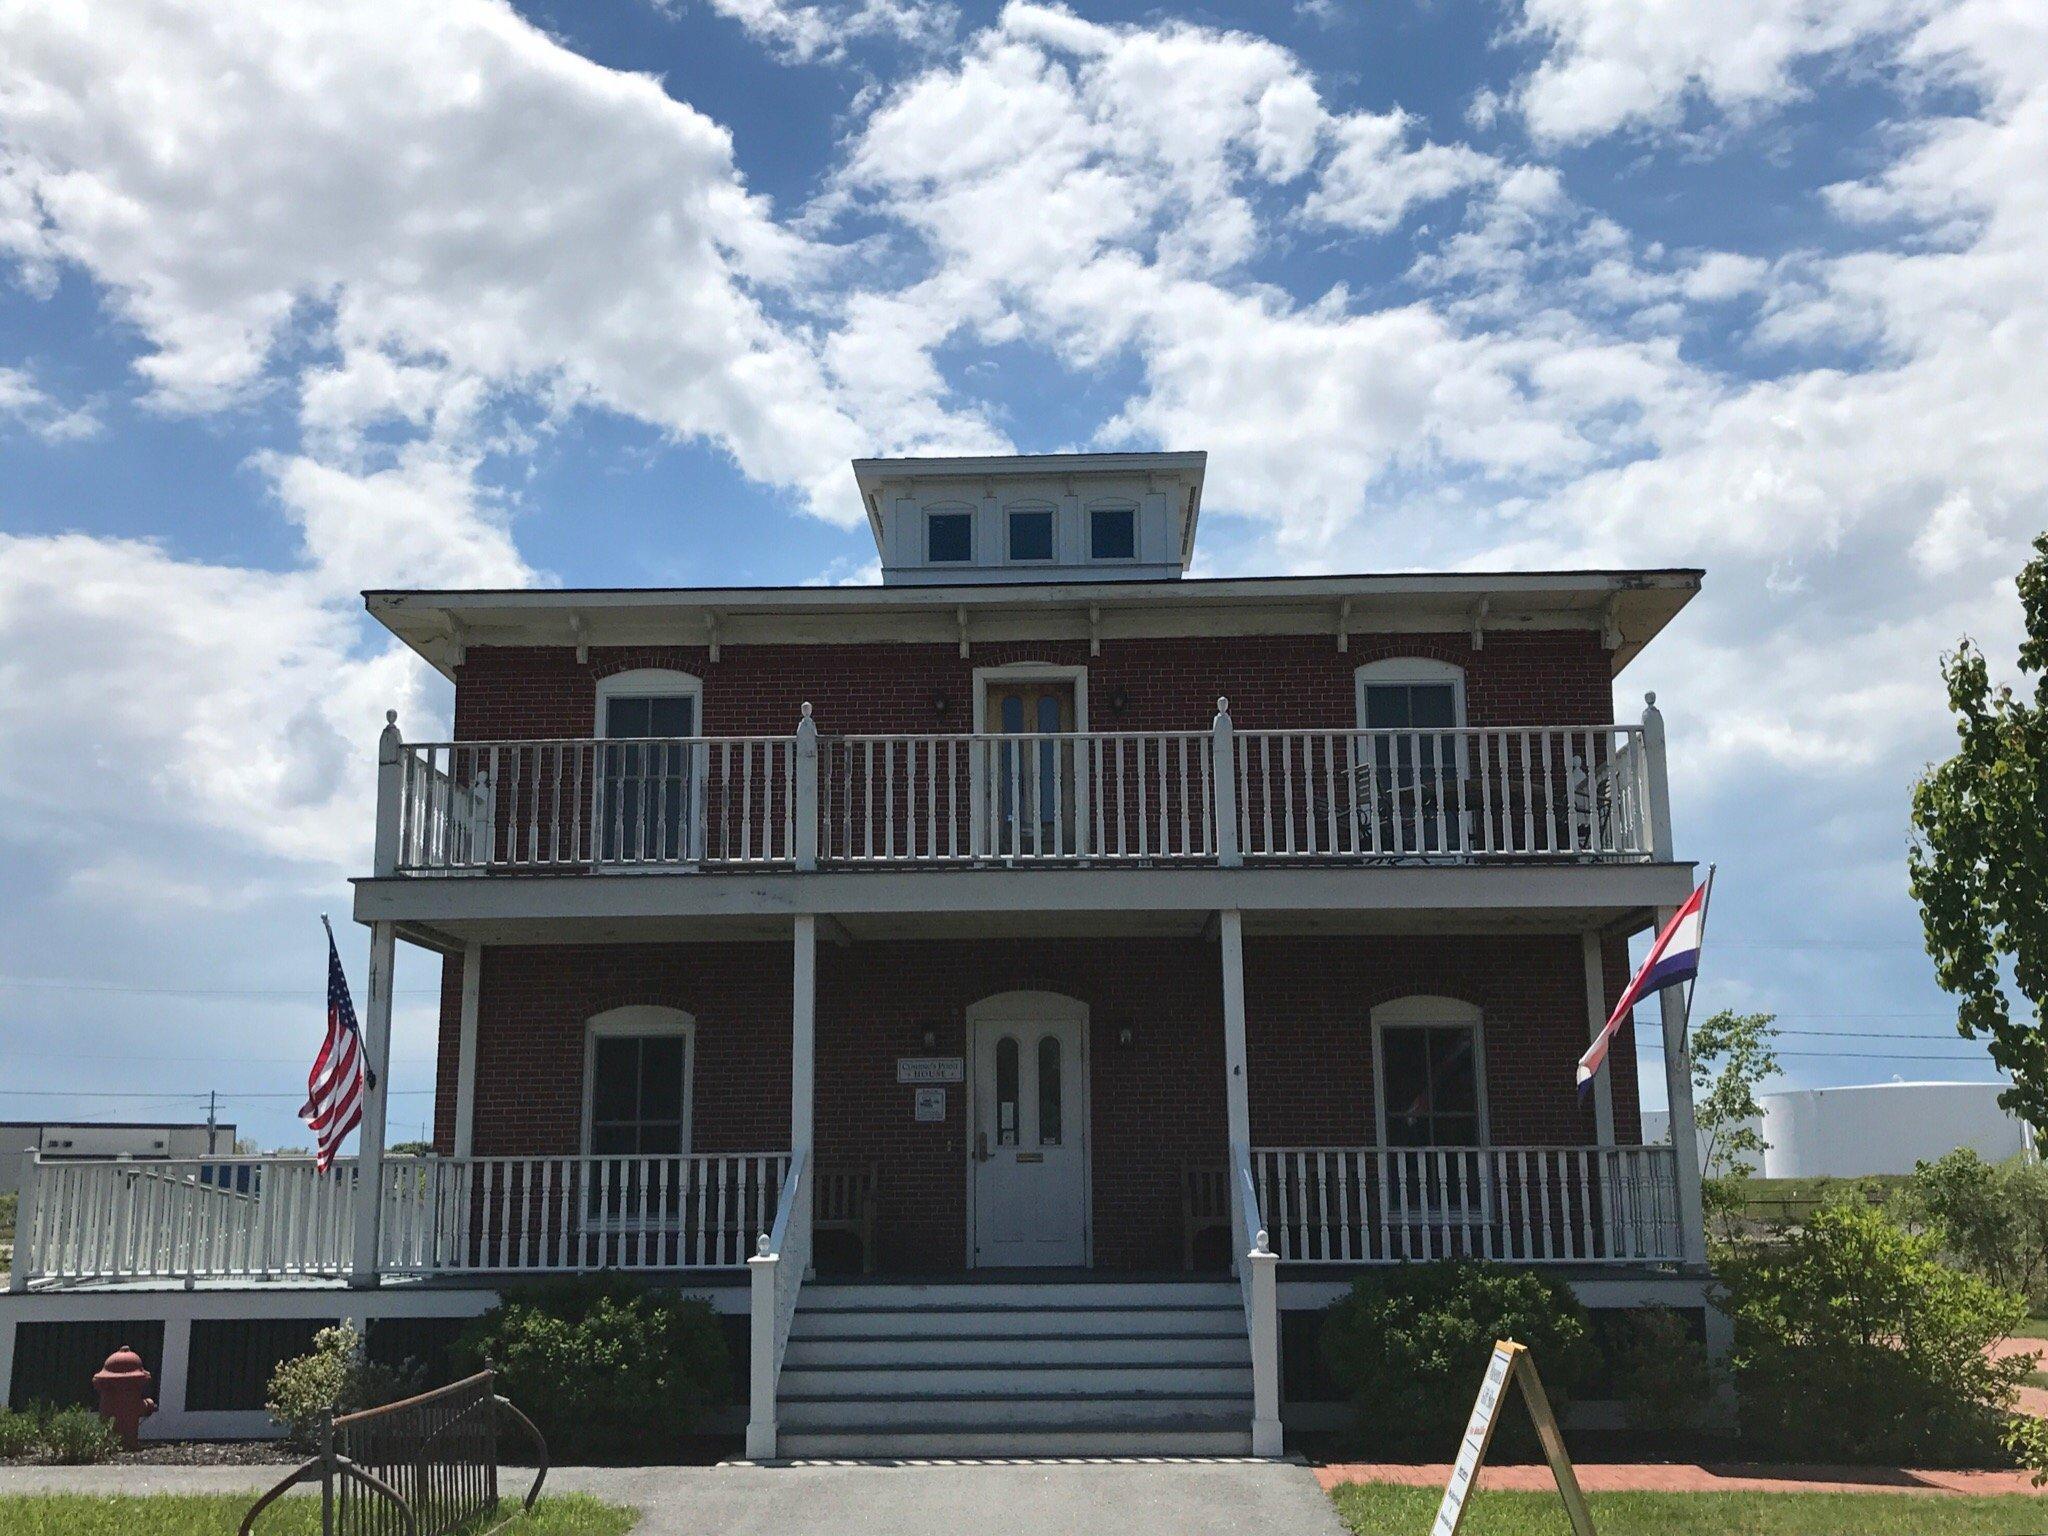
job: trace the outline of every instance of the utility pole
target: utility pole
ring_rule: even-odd
[[[217,1090],[209,1090],[209,1107],[207,1117],[207,1129],[206,1148],[208,1157],[216,1156],[217,1114]]]

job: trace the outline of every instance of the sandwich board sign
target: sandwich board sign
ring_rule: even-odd
[[[1498,1410],[1512,1383],[1518,1382],[1576,1536],[1595,1536],[1594,1527],[1534,1363],[1525,1346],[1512,1341],[1498,1341],[1490,1358],[1444,1495],[1431,1529],[1431,1536],[1456,1536],[1462,1521],[1466,1500],[1478,1475],[1497,1423]]]

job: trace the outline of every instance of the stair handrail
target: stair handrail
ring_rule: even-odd
[[[801,1284],[810,1260],[811,1223],[809,1217],[808,1148],[794,1149],[783,1181],[771,1230],[760,1235],[755,1256],[748,1260],[751,1279],[750,1408],[745,1447],[750,1460],[774,1458],[777,1438],[776,1396]]]
[[[1231,1150],[1239,1196],[1240,1230],[1234,1235],[1242,1255],[1237,1265],[1252,1363],[1253,1388],[1252,1447],[1254,1456],[1281,1455],[1279,1327],[1277,1301],[1277,1257],[1270,1245],[1262,1217],[1250,1149],[1245,1143],[1233,1143]]]

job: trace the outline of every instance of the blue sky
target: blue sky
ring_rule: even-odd
[[[321,1020],[321,910],[346,911],[346,877],[368,865],[371,747],[386,706],[418,737],[445,722],[448,690],[362,622],[355,592],[371,585],[758,583],[873,579],[847,460],[858,453],[1169,446],[1211,452],[1203,572],[1699,563],[1706,592],[1621,682],[1624,717],[1655,687],[1670,719],[1681,839],[1722,871],[1699,1004],[1777,1010],[1790,1083],[1990,1076],[1932,982],[1903,880],[1909,783],[1947,744],[1936,658],[1966,632],[2006,659],[2018,633],[2012,582],[2048,490],[2048,427],[2034,381],[2048,334],[2048,17],[1994,0],[1343,0],[1200,6],[942,4],[942,0],[596,0],[518,7],[461,0],[216,7],[193,0],[105,0],[86,18],[40,7],[0,13],[0,1117],[126,1118],[192,1111],[208,1088],[266,1143],[300,1140],[290,1112]],[[426,1115],[435,962],[402,957],[394,1125]],[[345,956],[360,990],[364,940],[345,927]]]

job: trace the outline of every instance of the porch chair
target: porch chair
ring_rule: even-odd
[[[859,1164],[819,1164],[814,1190],[813,1232],[844,1232],[852,1234],[860,1245],[860,1273],[872,1274],[875,1261],[875,1197],[878,1180],[878,1164],[871,1162]]]
[[[1196,1268],[1196,1246],[1199,1237],[1214,1232],[1222,1234],[1225,1253],[1229,1253],[1231,1212],[1229,1170],[1225,1164],[1183,1160],[1181,1165],[1183,1260],[1184,1269],[1192,1271]]]

